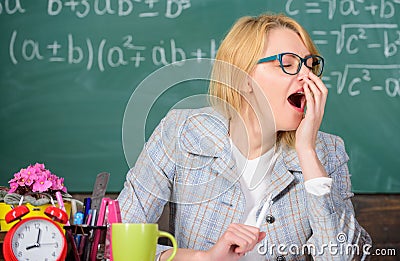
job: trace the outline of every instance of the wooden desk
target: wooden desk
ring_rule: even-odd
[[[400,241],[400,219],[397,217],[400,210],[400,193],[396,194],[356,194],[352,200],[355,210],[357,220],[366,230],[372,238],[374,248],[387,249],[396,249],[397,256],[371,256],[371,261],[378,261],[382,260],[389,261],[399,261]],[[160,230],[168,231],[169,227],[169,208],[166,208],[159,222]],[[90,197],[90,194],[86,193],[87,194],[74,194],[73,197],[81,200],[82,202],[85,197]],[[106,196],[114,199],[118,196],[117,192],[113,194],[107,194]]]
[[[4,260],[3,253],[3,246],[4,238],[7,232],[0,232],[0,260]]]

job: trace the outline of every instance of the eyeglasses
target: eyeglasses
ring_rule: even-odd
[[[324,65],[324,60],[321,56],[315,55],[309,55],[303,58],[294,53],[287,52],[279,54],[260,59],[258,62],[258,64],[276,60],[279,60],[280,66],[284,73],[291,75],[295,75],[299,73],[303,64],[312,71],[315,75],[319,76],[322,74]]]

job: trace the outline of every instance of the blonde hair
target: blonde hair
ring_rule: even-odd
[[[264,50],[268,33],[273,29],[282,28],[290,29],[297,33],[310,53],[319,55],[319,53],[311,38],[305,29],[297,22],[293,19],[282,14],[264,14],[257,17],[246,16],[239,19],[227,34],[221,44],[216,55],[216,60],[213,68],[212,77],[209,88],[210,101],[211,105],[225,115],[229,120],[233,115],[234,111],[240,111],[242,104],[242,98],[239,92],[239,85],[245,80],[244,75],[249,74],[253,71]],[[277,137],[277,142],[282,143],[293,147],[295,140],[295,131],[279,131]]]

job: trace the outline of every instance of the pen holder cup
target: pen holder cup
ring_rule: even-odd
[[[68,244],[68,249],[67,260],[83,261],[86,260],[105,260],[110,259],[110,244],[107,238],[107,234],[109,230],[107,226],[98,226],[76,225],[69,226],[63,226],[66,232],[66,236]]]

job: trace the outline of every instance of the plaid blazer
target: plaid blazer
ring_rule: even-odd
[[[166,203],[170,204],[170,230],[175,236],[180,248],[206,250],[212,247],[231,223],[242,223],[246,201],[240,187],[239,176],[228,136],[228,120],[208,106],[202,109],[172,110],[160,123],[146,144],[135,165],[127,174],[123,189],[118,198],[120,205],[123,222],[138,223],[157,223]],[[271,179],[263,201],[259,203],[258,215],[267,198],[271,193],[273,202],[261,229],[267,236],[259,245],[259,251],[265,256],[265,260],[305,260],[305,245],[315,260],[340,260],[361,259],[363,255],[363,248],[372,242],[369,235],[356,221],[351,199],[353,195],[347,164],[348,159],[343,142],[339,137],[319,132],[316,148],[318,157],[333,181],[331,192],[322,196],[317,196],[306,192],[302,173],[295,149],[283,148],[273,169]],[[168,247],[159,245],[156,252],[159,253]]]

